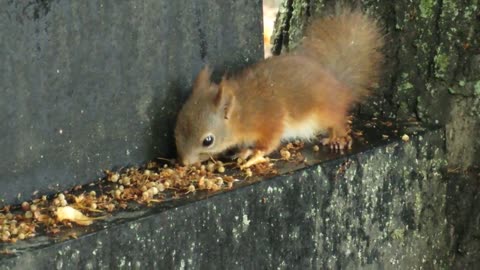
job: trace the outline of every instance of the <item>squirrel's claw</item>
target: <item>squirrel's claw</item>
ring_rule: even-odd
[[[333,137],[326,138],[321,140],[322,145],[327,146],[327,144],[330,148],[330,149],[336,152],[338,151],[342,151],[346,149],[351,149],[353,141],[351,137],[351,136],[346,135],[348,136],[342,137]]]

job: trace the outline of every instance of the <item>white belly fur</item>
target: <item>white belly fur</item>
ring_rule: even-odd
[[[314,117],[313,117],[300,122],[296,122],[288,121],[288,119],[285,123],[285,127],[284,132],[282,136],[282,141],[288,141],[296,139],[305,140],[310,140],[315,138],[319,134],[325,131],[320,122]]]

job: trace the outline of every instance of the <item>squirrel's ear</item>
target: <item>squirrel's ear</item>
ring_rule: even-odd
[[[235,105],[235,97],[233,94],[232,90],[222,81],[218,87],[218,91],[216,95],[214,100],[215,104],[219,110],[219,112],[224,114],[224,119],[229,119],[232,113],[234,105]]]
[[[204,91],[210,88],[210,79],[212,72],[208,65],[201,70],[197,76],[193,85],[193,90],[191,91],[195,92]]]

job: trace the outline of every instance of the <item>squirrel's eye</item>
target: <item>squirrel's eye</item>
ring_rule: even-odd
[[[204,147],[208,147],[212,145],[214,141],[214,139],[213,135],[209,135],[205,137],[202,144],[203,144]]]

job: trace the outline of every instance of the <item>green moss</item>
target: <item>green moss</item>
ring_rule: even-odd
[[[427,111],[424,100],[421,96],[418,96],[417,99],[417,113],[420,118],[420,119],[424,119],[424,118],[427,113]]]
[[[409,117],[411,113],[409,107],[409,105],[405,102],[400,102],[399,107],[397,111],[398,118],[403,119],[405,119]]]
[[[404,91],[408,90],[413,89],[413,84],[411,84],[411,83],[407,81],[407,82],[404,83],[399,86],[399,90]]]
[[[469,97],[476,96],[480,97],[480,81],[473,82],[468,82],[464,80],[460,80],[459,82],[458,80],[458,86],[453,85],[453,86],[448,88],[449,93],[451,94],[460,95],[465,97]]]
[[[432,0],[421,0],[419,8],[420,8],[420,16],[423,18],[429,18],[432,16],[433,12],[434,1]]]
[[[415,195],[415,200],[414,204],[415,210],[415,216],[417,220],[417,223],[420,218],[423,205],[423,201],[422,196],[418,191]]]
[[[474,86],[474,93],[476,96],[480,96],[480,81],[477,81]]]
[[[473,16],[474,16],[477,9],[477,5],[473,5],[471,6],[467,6],[464,11],[464,18],[467,19],[471,19],[473,14]]]
[[[405,230],[406,229],[397,229],[392,232],[392,237],[394,240],[398,240],[402,241],[404,240]]]
[[[301,1],[294,1],[292,4],[292,16],[290,21],[289,36],[290,38],[288,50],[295,49],[298,45],[302,38],[304,33],[304,29],[307,23],[307,18],[306,14],[308,6],[307,2]]]
[[[438,78],[442,78],[444,77],[449,65],[449,60],[450,62],[449,56],[440,52],[437,52],[437,54],[434,58],[435,66],[435,74]]]
[[[409,90],[414,88],[414,86],[413,84],[409,82],[409,74],[407,73],[402,73],[401,75],[402,81],[398,86],[398,91],[403,92],[405,92]]]
[[[453,15],[452,14],[456,16],[458,15],[458,8],[455,2],[457,1],[447,0],[443,0],[442,4],[442,8],[444,12],[442,13],[448,13],[449,15]]]

